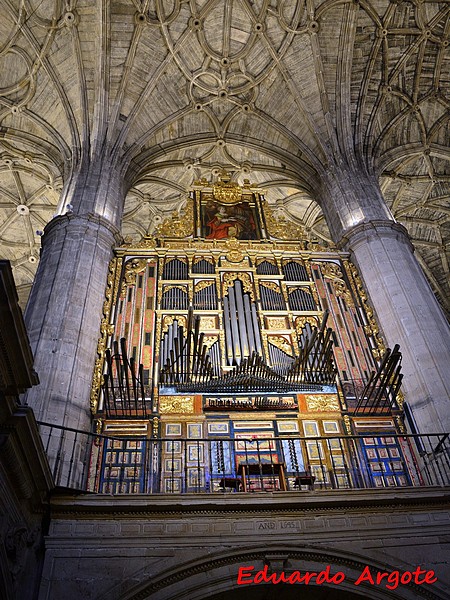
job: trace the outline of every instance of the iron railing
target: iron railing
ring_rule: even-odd
[[[170,493],[287,492],[450,485],[450,443],[449,434],[406,435],[387,432],[373,432],[357,436],[300,437],[295,435],[261,438],[241,437],[183,438],[175,432],[173,437],[152,438],[139,435],[117,436],[89,433],[41,422],[39,426],[56,485],[96,493],[122,494],[139,493]]]

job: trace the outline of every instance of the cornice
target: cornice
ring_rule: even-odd
[[[434,487],[425,489],[397,488],[393,491],[377,490],[336,490],[329,492],[298,492],[253,494],[249,497],[239,494],[212,493],[201,497],[197,494],[184,494],[175,498],[171,495],[147,495],[143,494],[116,496],[97,494],[69,494],[67,490],[55,489],[50,499],[52,517],[83,516],[87,518],[133,518],[190,515],[261,515],[283,513],[308,513],[341,511],[350,512],[384,512],[388,509],[393,510],[420,510],[426,508],[448,508],[450,499],[450,487]]]

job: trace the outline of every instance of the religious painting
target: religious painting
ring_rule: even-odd
[[[230,205],[226,205],[212,200],[210,200],[202,205],[202,212],[201,216],[202,224],[202,236],[207,239],[224,239],[233,238],[244,240],[260,239],[261,237],[256,208],[247,202],[242,202]]]

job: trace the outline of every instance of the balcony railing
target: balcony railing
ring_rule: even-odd
[[[256,438],[247,437],[183,438],[177,436],[157,439],[138,435],[117,437],[88,433],[40,422],[40,430],[53,473],[55,485],[89,492],[116,494],[288,492],[429,486],[450,485],[450,434],[404,435],[387,432],[369,433],[363,436],[338,436],[304,437],[292,436]]]

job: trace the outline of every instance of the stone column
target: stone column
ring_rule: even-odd
[[[70,210],[66,214],[55,217],[46,227],[42,241],[41,259],[25,315],[30,342],[35,358],[35,367],[41,383],[28,392],[26,401],[34,410],[38,420],[88,432],[91,428],[89,398],[107,279],[108,265],[112,255],[112,248],[119,240],[117,222],[120,218],[124,199],[123,186],[106,172],[106,176],[98,173],[96,168],[97,173],[80,173],[70,180],[64,193],[64,205],[69,204]],[[98,206],[106,207],[104,211],[97,210]],[[61,450],[53,449],[53,453],[58,452],[61,457]],[[70,449],[66,448],[65,453],[69,455]]]
[[[340,176],[335,173],[327,179],[321,193],[322,206],[335,241],[346,250],[350,251],[352,259],[360,272],[387,344],[391,349],[397,342],[403,355],[403,390],[421,433],[450,431],[450,330],[449,325],[419,264],[414,255],[414,250],[405,228],[393,220],[383,199],[376,178],[365,173],[344,171]]]

